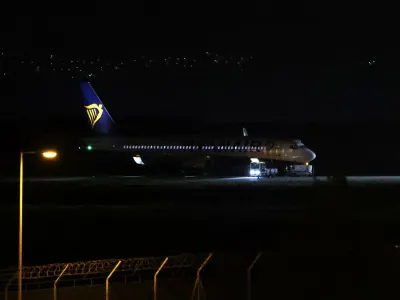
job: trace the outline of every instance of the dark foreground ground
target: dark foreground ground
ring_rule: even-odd
[[[62,182],[25,184],[24,235],[24,265],[33,265],[125,257],[161,256],[183,253],[215,253],[204,273],[204,284],[208,299],[244,299],[246,290],[246,269],[260,249],[264,253],[254,270],[254,284],[253,299],[287,299],[291,298],[320,299],[388,298],[395,295],[400,277],[400,254],[395,246],[400,241],[400,203],[397,196],[400,190],[396,184],[355,186],[320,184],[296,187],[243,186],[239,187],[185,188],[152,187],[142,188],[137,186],[68,184]],[[5,268],[17,265],[18,187],[16,183],[3,183],[1,187],[3,203],[0,212],[2,247],[1,265]],[[165,272],[159,299],[189,299],[194,282],[195,266],[170,282],[172,274]],[[152,299],[152,294],[151,275],[143,275],[140,287],[132,283],[124,283],[125,278],[117,276],[114,283],[114,299]],[[104,278],[103,274],[98,287],[78,287],[64,290],[59,299],[104,299]],[[27,299],[51,299],[51,290],[31,291],[36,297]],[[51,288],[51,283],[27,286],[32,290]],[[74,286],[71,281],[65,281],[65,285]]]

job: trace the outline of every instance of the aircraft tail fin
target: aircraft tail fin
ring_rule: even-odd
[[[112,128],[115,123],[100,99],[89,82],[81,82],[81,89],[84,99],[84,106],[91,126],[94,131],[101,134],[108,134]]]

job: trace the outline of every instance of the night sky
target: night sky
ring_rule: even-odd
[[[78,82],[94,72],[90,69],[79,66],[80,74],[67,74],[60,62],[70,61],[79,62],[94,60],[97,69],[108,64],[115,67],[119,60],[129,66],[118,72],[114,69],[101,70],[91,78],[93,85],[115,119],[150,116],[186,116],[213,122],[326,121],[397,120],[400,76],[398,70],[398,50],[394,44],[382,43],[390,32],[381,30],[360,13],[357,25],[346,23],[348,18],[335,26],[333,10],[329,15],[322,14],[313,6],[299,5],[283,13],[283,7],[276,7],[266,10],[261,7],[244,7],[242,19],[237,13],[243,9],[222,6],[197,8],[193,18],[180,12],[177,7],[156,4],[136,7],[134,12],[117,15],[114,8],[102,5],[81,7],[82,14],[90,12],[93,16],[69,17],[17,17],[16,32],[5,34],[12,47],[4,47],[2,63],[4,74],[1,80],[6,83],[10,100],[2,104],[2,119],[12,115],[18,118],[44,120],[50,115],[59,118],[79,118],[84,116]],[[198,60],[193,66],[173,63],[186,57]],[[54,70],[46,68],[50,55],[54,61]],[[171,58],[171,65],[161,64],[164,58]],[[33,62],[29,69],[20,63]],[[245,17],[254,14],[252,19]]]

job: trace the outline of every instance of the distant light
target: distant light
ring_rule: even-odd
[[[87,150],[90,150],[88,151],[92,150],[92,146],[90,144],[88,147],[87,145]]]
[[[57,152],[53,151],[44,151],[43,153],[42,151],[42,156],[47,159],[52,159],[56,157],[57,157]]]
[[[138,156],[133,157],[134,160],[136,164],[143,165],[144,165],[144,164],[140,156],[136,155]]]

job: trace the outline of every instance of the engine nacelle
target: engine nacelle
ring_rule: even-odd
[[[140,155],[137,155],[133,157],[134,162],[139,165],[145,165]]]

